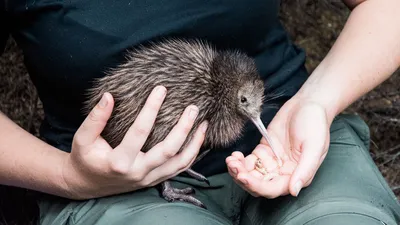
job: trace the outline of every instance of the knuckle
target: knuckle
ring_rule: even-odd
[[[79,132],[75,133],[75,134],[73,138],[73,145],[79,146],[83,146],[85,142],[85,137],[79,134]]]
[[[98,111],[100,110],[94,109],[89,113],[88,117],[89,121],[93,122],[97,122],[101,121],[101,113]]]
[[[136,134],[136,136],[146,136],[150,133],[150,129],[147,128],[142,126],[139,126],[134,129]]]
[[[305,173],[305,175],[307,181],[312,179],[314,175],[314,171],[312,170],[308,171]]]
[[[124,175],[128,174],[130,170],[130,166],[126,163],[121,161],[111,161],[109,165],[109,171],[113,174]]]
[[[73,137],[73,143],[79,145],[80,145],[81,142],[82,144],[82,139],[79,134],[80,133],[76,132]]]
[[[174,157],[176,154],[175,150],[174,152],[175,147],[170,144],[166,143],[163,143],[162,154],[163,157],[168,159]]]
[[[143,184],[148,181],[144,181],[145,175],[142,171],[137,171],[132,175],[131,180],[134,182],[139,183],[139,185],[143,185]]]
[[[150,186],[152,182],[148,179],[143,179],[139,181],[138,181],[140,186],[145,187],[149,187]]]
[[[316,171],[317,171],[318,165],[314,164],[310,169],[306,170],[304,174],[305,174],[305,181],[312,180],[315,175]]]
[[[183,158],[178,165],[178,169],[181,170],[187,170],[190,166],[190,164],[191,160],[186,158]]]
[[[168,149],[166,151],[165,149],[162,153],[164,158],[170,159],[170,158],[174,157],[175,154],[172,150]]]
[[[186,170],[190,168],[189,167],[187,163],[182,162],[178,164],[178,169],[177,167],[178,171],[180,171],[181,172]]]

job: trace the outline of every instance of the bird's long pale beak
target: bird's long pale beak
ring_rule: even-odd
[[[257,117],[255,118],[251,118],[252,121],[258,129],[262,135],[266,140],[270,146],[274,154],[277,159],[279,167],[282,166],[282,161],[280,157],[277,153],[275,148],[274,147],[267,131],[263,123],[260,118],[261,117]]]

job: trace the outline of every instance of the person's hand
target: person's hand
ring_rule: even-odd
[[[281,108],[268,126],[268,130],[274,146],[284,162],[280,168],[270,147],[264,138],[251,154],[245,157],[239,152],[234,152],[226,160],[229,172],[237,184],[254,196],[262,196],[268,198],[275,198],[279,196],[290,194],[296,197],[301,189],[309,185],[312,181],[317,171],[327,154],[329,142],[329,129],[330,125],[324,108],[316,103],[306,99],[296,98],[292,98]],[[262,165],[268,173],[265,177],[260,170],[255,169],[258,157],[261,161]]]
[[[188,106],[177,124],[164,140],[145,153],[140,150],[147,139],[166,94],[166,89],[161,86],[153,90],[137,118],[124,137],[120,145],[113,149],[100,135],[110,117],[114,104],[113,98],[109,93],[105,93],[102,99],[91,111],[75,134],[71,152],[65,161],[62,173],[72,199],[85,199],[122,193],[156,185],[188,169],[195,159],[204,140],[207,123],[203,123],[195,133],[193,139],[181,153],[177,154],[193,125],[199,108],[192,106]]]

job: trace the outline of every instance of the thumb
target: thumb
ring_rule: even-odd
[[[324,145],[315,140],[312,141],[304,142],[301,146],[300,152],[302,152],[297,166],[291,178],[289,185],[289,190],[292,196],[297,196],[303,187],[311,182],[315,175],[321,163],[321,159],[323,154],[324,149]]]
[[[91,144],[98,138],[106,125],[108,120],[110,117],[113,109],[114,103],[113,98],[110,93],[105,92],[101,99],[96,106],[92,109],[79,128],[76,133],[74,138],[74,142],[79,145],[83,146]]]

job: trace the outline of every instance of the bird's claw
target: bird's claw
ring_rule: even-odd
[[[186,171],[188,174],[189,175],[199,181],[200,181],[207,183],[210,187],[210,183],[209,181],[206,177],[199,173],[194,171],[195,170],[189,169],[186,170]]]
[[[162,193],[163,198],[169,202],[179,201],[183,201],[197,206],[202,208],[207,209],[205,205],[200,201],[192,196],[188,195],[195,193],[194,189],[189,187],[189,188],[180,189],[171,187],[167,187],[163,188]]]

